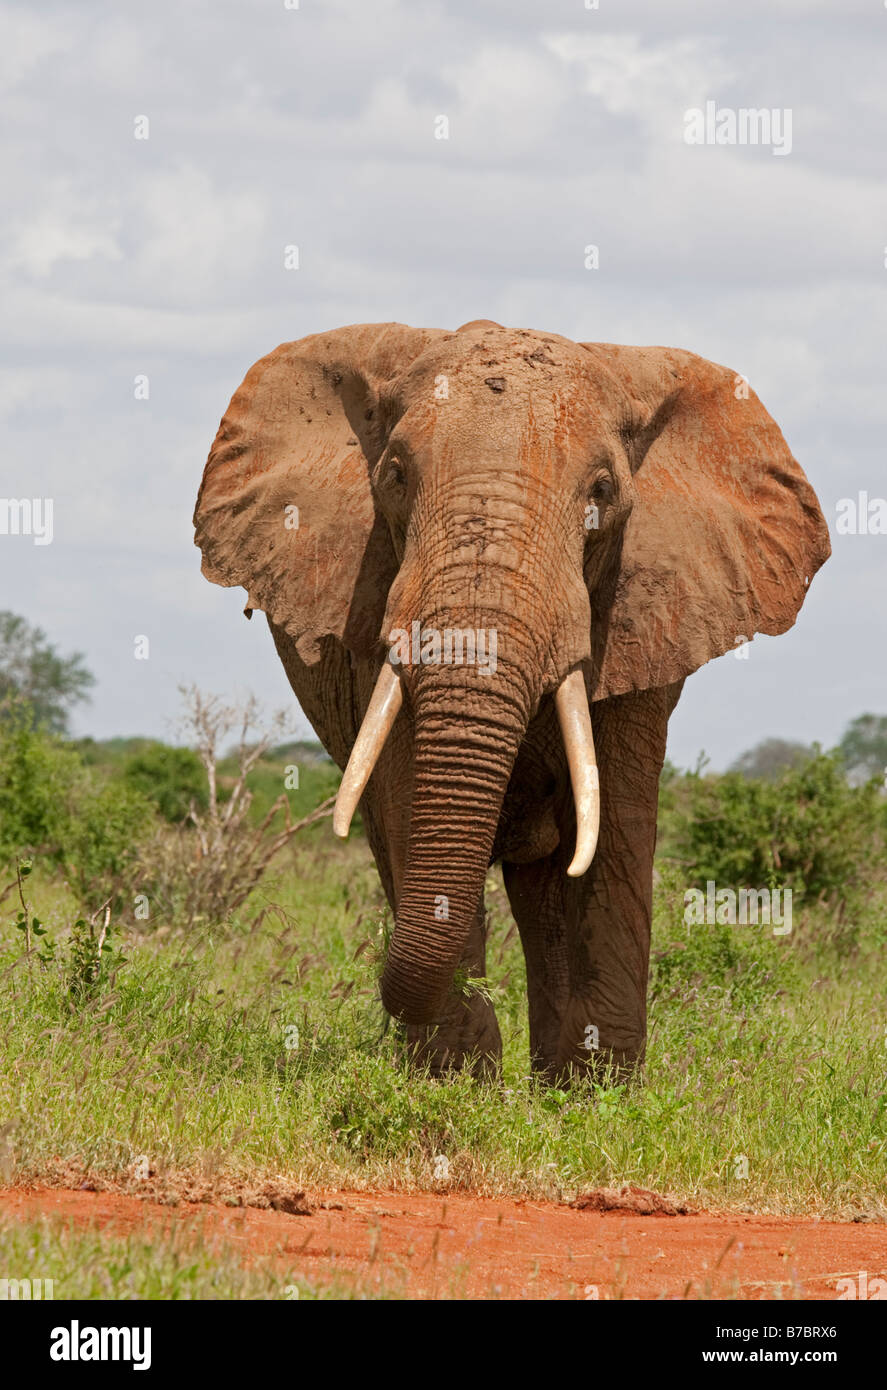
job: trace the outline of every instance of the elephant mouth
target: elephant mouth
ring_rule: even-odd
[[[583,673],[578,667],[567,674],[555,692],[555,705],[568,765],[575,807],[577,831],[575,853],[566,873],[571,877],[580,877],[588,870],[594,857],[599,833],[600,811],[599,777],[589,708]],[[353,816],[403,703],[403,687],[394,666],[387,660],[381,668],[372,696],[340,784],[333,815],[333,831],[340,838],[347,837]]]

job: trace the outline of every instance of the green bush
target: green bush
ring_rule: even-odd
[[[103,785],[90,776],[84,776],[69,807],[69,814],[59,827],[58,858],[81,902],[95,905],[110,895],[116,897],[129,868],[135,863],[140,840],[154,827],[153,807],[141,793],[119,782]]]
[[[796,982],[797,965],[784,937],[774,938],[764,926],[721,923],[688,923],[686,919],[686,876],[675,864],[662,864],[654,888],[654,913],[651,952],[650,1001],[681,1006],[702,996],[717,996],[721,1006],[740,1011],[761,1005]]]
[[[879,783],[872,781],[860,787],[848,786],[840,760],[818,753],[802,767],[787,770],[774,781],[751,779],[736,772],[717,777],[689,774],[685,779],[683,802],[676,814],[675,839],[678,857],[689,872],[689,882],[703,889],[708,879],[724,886],[788,886],[808,901],[819,899],[836,904],[844,903],[884,866],[887,814]]]
[[[114,893],[137,852],[138,841],[154,827],[154,806],[141,792],[118,781],[109,781],[85,765],[79,753],[18,710],[15,718],[0,720],[0,863],[8,867],[18,860],[38,855],[65,872],[82,902],[95,905]]]
[[[46,969],[55,968],[66,985],[69,999],[77,1004],[83,1004],[96,995],[100,989],[127,960],[117,944],[117,928],[112,924],[110,907],[105,905],[103,924],[98,924],[103,912],[101,908],[89,918],[78,917],[73,924],[67,941],[61,944],[48,934],[47,928],[34,913],[25,895],[25,885],[34,867],[30,861],[19,862],[17,869],[20,906],[13,926],[22,934],[29,965],[35,959]]]
[[[392,1066],[386,1058],[358,1055],[349,1066],[343,1067],[336,1077],[335,1093],[327,1102],[327,1124],[336,1142],[365,1163],[373,1158],[409,1157],[429,1162],[439,1153],[452,1153],[461,1146],[457,1128],[452,1121],[454,1091],[473,1085],[466,1074],[451,1079],[451,1085],[444,1088],[424,1077],[416,1077],[400,1066]]]
[[[4,866],[42,851],[48,851],[57,864],[60,829],[83,773],[80,757],[55,737],[36,728],[32,714],[20,702],[12,706],[6,702],[0,722],[0,861]]]
[[[127,787],[140,793],[154,803],[163,818],[172,823],[182,822],[193,800],[201,809],[207,806],[206,774],[197,754],[189,748],[168,746],[158,742],[151,744],[126,758],[120,777]]]

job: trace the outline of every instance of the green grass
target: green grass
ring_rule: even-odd
[[[8,1278],[52,1279],[52,1300],[264,1300],[305,1301],[395,1297],[399,1287],[394,1276],[380,1285],[378,1279],[353,1277],[316,1285],[291,1267],[283,1250],[246,1261],[241,1249],[215,1232],[204,1230],[200,1219],[187,1225],[180,1222],[164,1227],[158,1222],[135,1233],[119,1234],[93,1228],[77,1228],[64,1219],[43,1217],[30,1221],[0,1220],[0,1265]]]
[[[281,753],[274,749],[256,764],[250,775],[248,784],[253,795],[249,816],[251,822],[256,823],[265,816],[282,791],[286,791],[293,820],[297,820],[307,815],[325,799],[336,792],[341,776],[339,769],[329,760],[319,759],[312,747],[306,745],[307,753],[298,745],[292,745]],[[219,785],[223,798],[236,778],[238,769],[235,758],[226,758],[219,762]],[[286,767],[298,767],[298,788],[285,788]]]
[[[637,1085],[551,1090],[529,1078],[524,964],[498,874],[491,874],[488,974],[505,1042],[502,1084],[484,1085],[463,1076],[442,1084],[406,1070],[398,1033],[381,1012],[375,984],[387,920],[373,863],[361,837],[338,845],[325,822],[300,835],[233,923],[186,938],[161,925],[122,940],[125,961],[86,1000],[72,1001],[60,955],[76,906],[55,881],[36,873],[28,884],[34,907],[59,943],[60,960],[48,966],[25,961],[6,901],[0,933],[0,1176],[8,1182],[83,1182],[163,1195],[213,1196],[275,1178],[300,1186],[390,1187],[442,1190],[434,1159],[448,1158],[450,1188],[554,1198],[628,1181],[677,1194],[699,1206],[843,1217],[887,1214],[884,911],[873,902],[839,926],[821,909],[798,913],[791,936],[774,938],[759,927],[686,927],[680,890],[666,873],[657,891],[648,1062]],[[136,1176],[144,1157],[151,1177]]]

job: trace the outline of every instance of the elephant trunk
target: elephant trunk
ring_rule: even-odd
[[[495,677],[495,688],[478,695],[479,676],[469,689],[456,683],[418,685],[415,694],[415,752],[413,805],[407,862],[392,940],[381,984],[382,1001],[389,1012],[410,1024],[430,1024],[440,1015],[481,902],[501,807],[517,752],[529,718],[529,701],[523,693],[505,689]],[[465,720],[466,705],[473,705],[470,721]]]
[[[583,665],[589,655],[590,606],[580,564],[565,563],[560,553],[538,551],[531,565],[515,566],[523,535],[549,533],[522,501],[508,496],[480,531],[478,517],[494,513],[489,496],[459,508],[452,502],[444,508],[447,529],[460,540],[439,559],[428,541],[423,555],[404,558],[382,627],[391,646],[343,777],[333,824],[337,834],[344,835],[381,750],[405,700],[409,702],[413,728],[413,783],[407,856],[397,895],[396,922],[380,987],[388,1012],[415,1026],[439,1019],[477,917],[509,778],[530,721],[545,695],[554,697],[576,808],[577,840],[569,875],[584,874],[594,854],[598,831],[599,790]],[[488,600],[467,602],[464,595],[484,589]],[[434,534],[427,517],[424,536]]]
[[[408,855],[395,929],[382,982],[382,999],[389,1012],[412,1024],[429,1023],[440,1012],[480,904],[504,794],[537,697],[514,668],[495,677],[450,670],[434,675],[423,672],[414,684],[415,742],[413,800]],[[587,871],[595,851],[599,825],[599,783],[589,710],[582,671],[574,668],[556,689],[555,703],[573,790],[577,828],[575,855],[566,873],[576,877]],[[385,663],[341,784],[334,820],[335,833],[347,836],[350,819],[404,698],[400,679],[391,664]]]

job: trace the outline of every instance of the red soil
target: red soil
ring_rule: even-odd
[[[11,1189],[0,1192],[0,1216],[28,1220],[44,1215],[124,1233],[184,1229],[240,1250],[245,1264],[263,1257],[281,1268],[282,1284],[295,1281],[353,1287],[370,1296],[377,1291],[414,1298],[732,1298],[836,1298],[838,1279],[866,1272],[870,1291],[873,1279],[887,1277],[887,1226],[732,1214],[640,1215],[633,1212],[584,1210],[510,1198],[482,1198],[466,1195],[345,1192],[310,1193],[304,1202],[311,1215],[184,1202],[172,1208],[129,1195],[57,1189]]]

